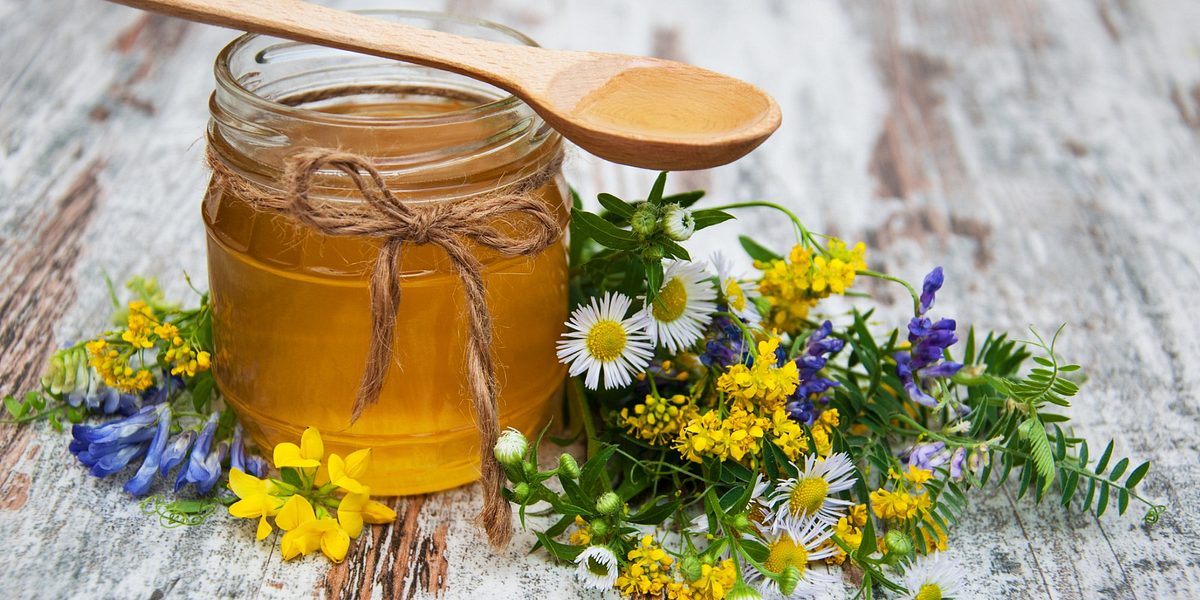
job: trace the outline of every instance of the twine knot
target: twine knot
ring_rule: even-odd
[[[291,216],[299,222],[326,235],[374,237],[382,240],[381,250],[372,270],[369,285],[373,326],[367,360],[360,382],[350,422],[356,421],[365,409],[377,402],[393,355],[394,328],[400,301],[400,257],[404,244],[435,245],[445,251],[462,284],[466,299],[469,333],[467,375],[480,438],[481,482],[484,489],[483,507],[478,518],[494,547],[504,547],[511,536],[511,507],[501,494],[504,473],[491,454],[499,435],[497,399],[498,385],[491,352],[492,326],[482,274],[483,266],[466,244],[473,243],[508,256],[533,256],[550,247],[563,233],[551,208],[530,195],[558,174],[562,155],[506,192],[474,198],[468,201],[408,205],[391,192],[372,160],[355,154],[325,149],[311,149],[298,152],[286,161],[283,175],[284,195],[275,196],[232,170],[210,148],[207,157],[215,185],[223,187],[257,206]],[[314,177],[324,168],[336,169],[349,177],[365,201],[358,206],[339,203],[313,203],[309,197]]]

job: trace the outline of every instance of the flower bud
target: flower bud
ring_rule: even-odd
[[[653,234],[657,231],[659,224],[659,216],[656,208],[648,203],[642,203],[637,208],[631,218],[631,228],[636,235],[643,239]]]
[[[742,581],[738,581],[729,591],[725,597],[725,600],[762,600],[762,594]]]
[[[575,480],[580,477],[580,469],[577,462],[571,455],[564,453],[559,457],[559,474]]]
[[[901,531],[897,530],[891,530],[885,535],[884,542],[889,558],[895,557],[897,559],[902,558],[913,552],[913,544],[908,535]]]
[[[667,206],[663,216],[663,228],[668,237],[676,241],[684,241],[690,238],[695,230],[695,220],[691,211],[677,204],[671,204]]]
[[[609,532],[610,526],[604,520],[596,519],[589,524],[589,528],[593,538],[604,538]]]
[[[494,455],[501,464],[507,467],[514,467],[520,464],[528,450],[528,441],[522,433],[510,427],[500,435],[494,448]]]
[[[530,481],[535,480],[538,475],[538,467],[536,464],[529,462],[522,462],[521,467],[525,480]]]
[[[609,491],[602,495],[598,500],[596,506],[597,511],[604,515],[612,515],[618,513],[621,509],[623,504],[619,496],[614,492]]]
[[[514,498],[519,504],[524,505],[530,502],[533,491],[530,485],[525,482],[519,482],[513,489]]]
[[[731,521],[732,527],[738,531],[746,531],[750,528],[751,524],[750,520],[746,514],[737,514]]]
[[[689,583],[698,580],[703,574],[701,561],[693,554],[689,553],[683,557],[679,564],[680,572],[683,576],[685,581]]]
[[[792,594],[795,590],[803,574],[795,565],[789,565],[777,576],[777,581],[782,595],[787,596]]]

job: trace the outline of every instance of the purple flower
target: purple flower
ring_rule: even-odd
[[[195,437],[195,431],[185,431],[171,441],[163,451],[159,466],[159,474],[164,477],[168,476],[169,471],[184,461]]]
[[[235,426],[232,441],[230,447],[230,469],[238,469],[245,473],[253,475],[260,478],[266,475],[267,468],[266,461],[261,457],[252,454],[247,456],[245,449],[243,427],[239,421]]]
[[[844,341],[830,336],[832,332],[832,323],[827,320],[809,336],[803,353],[795,359],[799,375],[799,384],[786,406],[789,416],[794,420],[811,425],[820,412],[810,397],[820,395],[832,388],[839,386],[838,382],[820,375],[821,370],[825,367],[830,356],[840,351],[844,346]],[[820,404],[828,404],[828,398],[820,398]]]
[[[941,362],[946,350],[959,340],[955,336],[956,322],[952,319],[940,319],[935,322],[924,315],[912,318],[908,325],[910,348],[908,352],[895,353],[894,357],[897,363],[897,374],[910,398],[915,402],[932,408],[937,406],[937,400],[927,393],[936,379],[950,377],[959,371],[963,365],[956,362]],[[936,267],[925,279],[921,301],[921,315],[933,305],[935,293],[940,289],[945,279],[941,267]]]
[[[967,455],[966,449],[962,447],[958,447],[954,452],[950,460],[950,475],[953,480],[959,480],[963,478],[963,468]]]
[[[210,450],[219,419],[219,413],[213,412],[197,436],[186,463],[180,470],[176,479],[174,490],[178,491],[188,484],[196,484],[198,489],[202,483],[207,482],[210,476],[210,471],[206,462],[210,454]]]
[[[922,288],[922,292],[920,296],[920,314],[924,314],[930,310],[934,304],[936,292],[941,288],[944,282],[944,273],[942,267],[938,265],[925,277]]]
[[[722,316],[714,319],[710,325],[705,346],[705,352],[698,357],[703,365],[725,367],[748,360],[750,356],[742,330],[736,323],[727,317]]]
[[[98,426],[75,425],[72,429],[72,440],[68,448],[91,472],[94,476],[101,477],[108,476],[121,470],[133,460],[145,452],[149,445],[149,441],[154,435],[158,416],[152,407],[145,407],[132,415]]]
[[[931,471],[945,463],[949,456],[944,451],[946,446],[942,441],[915,445],[909,452],[906,461],[909,466],[913,466],[917,468]]]
[[[132,478],[125,484],[124,489],[135,496],[140,497],[145,496],[149,491],[159,466],[163,452],[167,444],[172,420],[172,413],[168,404],[160,404],[155,411],[159,419],[153,437],[147,449],[145,458],[141,466]]]

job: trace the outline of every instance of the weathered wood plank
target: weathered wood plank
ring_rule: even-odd
[[[933,264],[944,264],[950,279],[937,311],[975,325],[1020,333],[1029,322],[1044,330],[1069,322],[1063,353],[1088,368],[1090,381],[1073,413],[1082,436],[1119,438],[1118,451],[1156,461],[1143,490],[1173,508],[1155,528],[1133,517],[1092,517],[1017,500],[1006,489],[978,495],[953,541],[957,556],[977,574],[967,580],[971,598],[1164,598],[1200,596],[1200,517],[1187,509],[1200,501],[1198,377],[1188,364],[1200,353],[1200,327],[1191,307],[1200,290],[1200,203],[1194,199],[1200,184],[1200,4],[1128,0],[740,3],[736,11],[719,2],[596,3],[560,2],[535,5],[509,0],[431,0],[416,7],[443,8],[509,23],[549,46],[658,54],[727,72],[762,85],[782,103],[786,124],[764,147],[733,166],[673,176],[674,189],[707,188],[717,200],[771,199],[790,205],[814,228],[869,242],[871,265],[916,280]],[[0,2],[0,293],[0,393],[27,387],[52,347],[95,329],[109,310],[100,271],[120,280],[134,273],[158,274],[174,296],[188,293],[177,272],[203,273],[203,233],[196,211],[204,180],[200,157],[212,56],[232,35],[86,0],[55,0],[35,3]],[[93,479],[64,452],[65,440],[44,427],[0,432],[0,588],[17,597],[113,596],[412,597],[572,597],[582,592],[566,571],[526,552],[533,536],[519,533],[510,549],[496,556],[482,544],[470,521],[476,507],[473,488],[396,501],[399,523],[371,530],[344,564],[331,567],[317,556],[284,564],[270,543],[253,544],[252,526],[217,515],[213,526],[165,531],[107,482]],[[654,174],[610,165],[576,154],[567,165],[568,176],[587,198],[602,190],[632,196],[645,192]],[[690,242],[698,256],[748,230],[785,247],[789,234],[768,214],[747,214],[736,224]],[[886,285],[869,287],[894,305],[879,314],[881,326],[901,317],[904,300]]]

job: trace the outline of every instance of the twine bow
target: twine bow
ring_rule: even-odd
[[[370,160],[355,154],[323,149],[304,150],[287,159],[283,176],[285,196],[271,195],[231,170],[209,149],[208,160],[217,183],[258,205],[287,215],[325,235],[374,237],[384,241],[369,282],[373,327],[366,366],[362,374],[351,421],[357,420],[365,409],[377,402],[393,355],[394,329],[401,296],[400,275],[401,250],[405,244],[431,244],[444,249],[463,285],[468,316],[467,376],[479,433],[484,506],[477,518],[494,547],[504,547],[511,536],[511,506],[502,496],[503,472],[491,453],[499,434],[497,399],[498,387],[492,355],[492,320],[487,305],[481,264],[466,245],[468,240],[507,256],[533,256],[555,243],[563,233],[552,210],[530,195],[558,173],[561,157],[505,193],[485,196],[466,202],[444,202],[412,207],[393,195],[380,173]],[[356,209],[309,201],[313,178],[324,168],[336,169],[349,177],[366,202]],[[497,229],[495,223],[511,223],[518,216],[529,225],[516,228],[520,233],[512,236]]]

